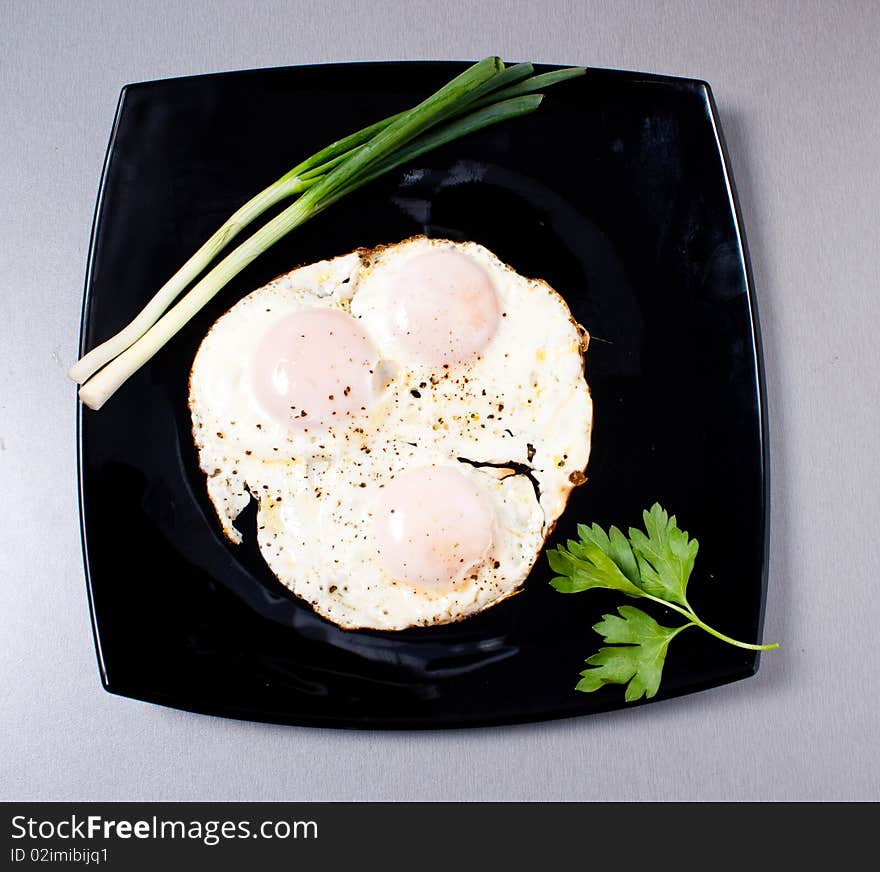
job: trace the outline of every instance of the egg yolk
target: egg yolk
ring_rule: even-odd
[[[431,366],[464,363],[485,348],[497,329],[500,315],[496,294],[487,273],[470,258],[455,251],[439,250],[416,256],[406,262],[390,283],[388,305],[390,331],[396,342],[414,360]]]
[[[345,423],[346,419],[367,410],[376,392],[378,354],[355,318],[345,312],[329,309],[312,309],[295,313],[278,322],[263,337],[251,362],[251,381],[255,396],[265,412],[278,422],[299,430]]]
[[[390,575],[422,590],[438,592],[448,589],[469,575],[486,559],[493,540],[493,511],[472,481],[456,469],[448,467],[424,467],[405,471],[383,488],[375,515],[374,530],[380,562]]]

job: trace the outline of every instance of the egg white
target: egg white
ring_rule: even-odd
[[[521,587],[573,489],[583,481],[590,448],[592,405],[584,373],[585,330],[575,323],[564,300],[543,281],[524,278],[480,245],[417,237],[397,244],[352,253],[294,270],[246,296],[216,322],[201,344],[191,371],[189,402],[200,465],[207,478],[208,492],[226,536],[236,543],[242,539],[233,522],[252,498],[258,500],[258,544],[267,563],[279,581],[340,627],[392,629],[457,621],[503,600]],[[323,307],[351,313],[379,350],[381,386],[375,401],[362,416],[332,427],[293,431],[263,412],[250,385],[248,366],[264,334],[282,318],[294,312]],[[495,513],[492,551],[477,570],[448,589],[429,593],[388,575],[378,558],[370,517],[382,487],[405,469],[451,465],[474,481]],[[410,257],[448,246],[476,261],[489,275],[502,313],[496,333],[483,351],[465,364],[431,368],[409,358],[395,343],[388,326],[386,297],[393,273]]]
[[[395,630],[415,626],[445,623],[466,617],[514,593],[529,570],[543,542],[543,516],[529,480],[508,470],[482,469],[449,460],[434,449],[391,443],[355,463],[300,466],[288,477],[282,499],[262,498],[257,518],[259,548],[269,566],[282,583],[312,605],[315,610],[341,626]],[[373,529],[375,508],[383,488],[404,470],[431,465],[450,465],[471,480],[494,513],[493,541],[485,560],[456,584],[434,591],[417,588],[389,574],[379,559]]]

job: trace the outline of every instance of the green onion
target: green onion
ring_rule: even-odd
[[[70,378],[82,385],[79,394],[85,405],[96,410],[198,312],[221,289],[258,256],[293,229],[352,191],[426,152],[482,128],[535,110],[542,98],[533,91],[586,71],[581,67],[534,76],[531,64],[520,64],[505,68],[499,58],[490,57],[470,67],[417,106],[382,120],[337,141],[306,159],[236,211],[156,294],[134,320],[114,336],[85,355],[69,371]],[[208,266],[243,228],[277,203],[294,196],[299,197],[207,272],[176,305],[168,309],[177,297]]]

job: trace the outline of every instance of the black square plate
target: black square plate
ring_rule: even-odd
[[[577,522],[639,525],[642,510],[659,500],[701,544],[690,599],[701,618],[736,638],[752,641],[760,636],[766,585],[767,481],[764,394],[756,313],[743,236],[711,91],[705,82],[597,69],[550,90],[538,112],[458,141],[360,190],[285,238],[248,268],[97,413],[81,409],[78,429],[81,516],[87,581],[102,682],[113,693],[204,713],[290,724],[383,728],[489,725],[583,714],[625,706],[619,685],[588,695],[573,690],[584,660],[602,644],[590,626],[622,599],[603,590],[565,597],[547,585],[552,574],[542,554],[521,594],[459,624],[394,633],[342,631],[279,586],[259,555],[251,528],[238,548],[223,540],[198,468],[186,402],[188,373],[197,346],[212,322],[244,293],[301,264],[421,233],[480,242],[523,275],[541,277],[561,292],[593,337],[585,367],[595,402],[595,430],[587,484],[577,489],[550,543],[572,536]],[[81,344],[83,352],[119,329],[231,212],[300,159],[342,135],[413,104],[464,68],[462,63],[333,64],[240,72],[129,85],[121,93],[97,206],[85,292]],[[671,645],[658,700],[751,676],[759,657],[694,631]]]

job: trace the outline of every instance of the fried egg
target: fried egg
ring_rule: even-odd
[[[248,295],[217,320],[201,344],[191,369],[189,402],[200,466],[207,478],[207,490],[225,535],[235,544],[242,540],[234,521],[253,498],[258,504],[257,535],[260,552],[279,581],[323,616],[345,628],[395,630],[457,621],[494,605],[520,589],[575,486],[583,482],[590,449],[592,405],[583,369],[587,334],[573,319],[563,298],[543,281],[524,278],[479,244],[415,237],[403,242],[355,252],[296,269]]]

